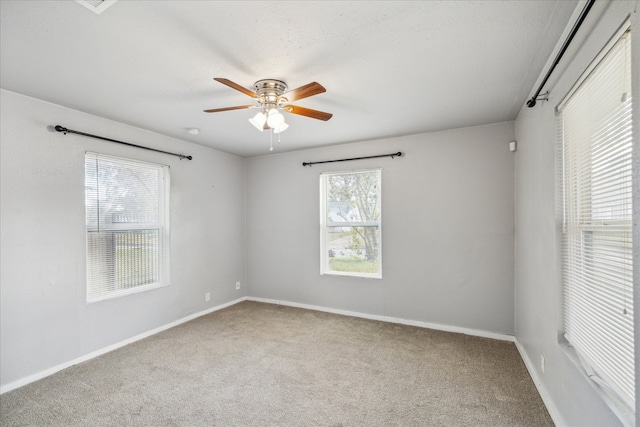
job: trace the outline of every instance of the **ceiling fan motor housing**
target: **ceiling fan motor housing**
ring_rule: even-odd
[[[288,101],[284,98],[279,97],[286,92],[288,87],[285,83],[279,80],[271,79],[258,80],[254,85],[255,91],[258,95],[260,104],[267,109],[273,108],[277,108],[279,104],[286,102]]]

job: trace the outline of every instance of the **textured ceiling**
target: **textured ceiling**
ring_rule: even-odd
[[[0,1],[0,33],[0,84],[2,88],[174,137],[244,156],[269,154],[269,133],[258,131],[247,122],[256,110],[239,110],[208,114],[201,110],[253,103],[250,97],[212,80],[222,76],[250,89],[256,80],[267,78],[283,80],[293,89],[315,80],[325,86],[328,92],[295,102],[294,104],[335,114],[328,122],[287,114],[288,128],[274,152],[278,152],[513,120],[532,92],[547,60],[576,7],[577,1],[319,1],[153,1],[119,0],[99,16],[74,1]],[[200,128],[198,136],[187,133],[188,128]],[[62,124],[73,129],[73,122]]]

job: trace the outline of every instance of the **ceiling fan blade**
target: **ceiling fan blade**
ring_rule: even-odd
[[[316,82],[313,82],[308,84],[292,90],[282,95],[284,97],[289,101],[294,101],[309,97],[315,95],[326,92],[326,89],[320,84]]]
[[[283,110],[290,113],[304,116],[320,120],[327,121],[332,117],[332,114],[316,110],[306,108],[292,105],[284,105]]]
[[[258,98],[258,95],[254,92],[236,83],[224,78],[215,78],[213,79],[217,81],[232,88],[241,92],[253,98]]]
[[[238,106],[221,108],[204,110],[202,111],[209,113],[219,112],[233,110],[246,109],[255,107],[255,105],[244,105],[242,106]]]

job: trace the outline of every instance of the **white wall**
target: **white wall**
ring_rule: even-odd
[[[550,409],[561,425],[576,426],[617,426],[620,422],[569,358],[559,343],[559,335],[562,329],[561,310],[560,271],[558,267],[559,233],[556,206],[556,167],[555,158],[556,130],[555,107],[595,56],[638,5],[638,1],[617,1],[610,4],[576,55],[564,67],[551,91],[549,102],[544,102],[531,109],[523,107],[516,121],[516,137],[519,149],[516,154],[516,241],[515,313],[516,335],[540,385],[549,397]],[[632,37],[635,60],[634,65],[634,83],[640,82],[640,39],[636,30]],[[638,110],[639,93],[637,84],[634,88],[634,110]],[[637,30],[640,25],[637,13],[633,17],[632,26]],[[540,369],[540,355],[545,356],[545,374]]]
[[[328,308],[513,335],[514,157],[507,147],[513,138],[513,122],[504,123],[287,153],[247,159],[247,278],[250,296],[320,306]],[[382,234],[383,280],[319,275],[319,172],[361,169],[382,166]],[[401,158],[384,158],[301,167],[302,162],[368,156],[399,151],[406,154]]]
[[[6,91],[1,90],[1,190],[0,221],[1,239],[0,334],[1,386],[7,385],[214,306],[234,300],[244,295],[244,290],[235,291],[235,281],[244,281],[244,159],[231,155]],[[120,298],[87,305],[85,296],[84,151],[94,151],[171,165],[171,286]],[[75,135],[65,135],[47,130],[47,126],[56,124],[82,131],[168,151],[192,155],[192,162],[176,157]],[[205,292],[211,292],[211,302],[205,302]]]

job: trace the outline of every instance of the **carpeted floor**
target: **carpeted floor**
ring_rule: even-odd
[[[0,426],[13,426],[334,426],[553,426],[552,422],[513,343],[256,302],[242,302],[155,335],[0,396]]]

